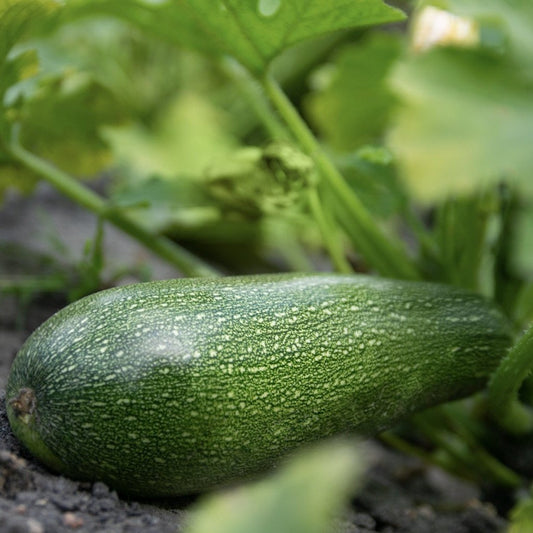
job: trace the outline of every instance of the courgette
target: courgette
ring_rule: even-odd
[[[323,274],[285,274],[214,279],[184,279],[143,283],[102,291],[67,306],[39,327],[24,344],[12,365],[7,388],[7,410],[13,431],[34,455],[51,468],[77,479],[102,480],[121,492],[139,496],[168,496],[201,491],[250,477],[276,464],[279,458],[304,443],[339,433],[373,434],[390,427],[407,414],[452,399],[463,397],[483,387],[510,343],[507,320],[483,297],[439,284],[387,280],[370,277]]]

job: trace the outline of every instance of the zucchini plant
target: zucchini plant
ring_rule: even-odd
[[[253,474],[302,442],[346,430],[375,434],[416,410],[436,405],[432,420],[422,412],[406,432],[387,432],[382,439],[472,479],[516,487],[528,480],[493,448],[494,435],[529,434],[533,426],[530,371],[533,309],[531,138],[533,134],[531,8],[526,2],[442,1],[398,2],[402,9],[379,1],[229,0],[188,2],[11,0],[0,7],[0,184],[0,192],[14,185],[29,190],[38,178],[134,238],[189,277],[215,278],[221,274],[268,272],[271,277],[186,280],[116,289],[83,299],[59,313],[33,335],[16,360],[9,386],[10,416],[15,430],[42,461],[70,475],[103,478],[117,487],[141,494],[131,476],[156,472],[165,480],[157,494],[201,490]],[[73,177],[111,168],[114,181],[104,197]],[[469,402],[439,407],[440,403],[481,390],[488,381],[487,391]],[[80,437],[83,425],[108,447]],[[120,433],[113,430],[121,417],[133,417]],[[140,412],[128,407],[137,402],[135,388],[143,392]],[[258,353],[272,360],[276,370],[257,362]],[[295,432],[296,414],[303,413],[304,425]],[[191,461],[170,466],[173,454]],[[207,446],[198,450],[185,439],[197,439]],[[212,415],[219,407],[230,427]],[[308,272],[275,277],[277,270]],[[187,434],[177,443],[170,438],[177,430]],[[327,269],[340,273],[320,276],[310,272]],[[121,353],[112,361],[98,354]]]

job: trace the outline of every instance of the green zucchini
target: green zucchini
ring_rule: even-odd
[[[452,399],[463,397],[481,388],[509,345],[509,329],[505,318],[483,298],[444,285],[327,274],[284,274],[216,279],[184,279],[137,284],[103,291],[71,304],[44,323],[23,345],[12,366],[7,388],[7,409],[13,431],[34,455],[51,468],[77,479],[102,480],[121,492],[141,496],[165,496],[196,492],[238,481],[265,470],[299,445],[337,433],[373,434],[390,427],[407,414]]]

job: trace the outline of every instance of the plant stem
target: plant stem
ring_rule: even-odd
[[[338,218],[354,244],[357,250],[364,258],[369,265],[383,275],[407,279],[420,279],[420,273],[403,248],[388,239],[366,208],[345,181],[331,161],[323,151],[314,135],[275,80],[266,75],[262,81],[265,91],[290,130],[306,152],[312,157],[326,183],[333,193],[338,209]]]
[[[308,192],[309,204],[312,213],[317,223],[325,245],[335,269],[339,272],[344,273],[353,273],[353,269],[345,257],[343,248],[341,243],[335,234],[336,229],[328,218],[328,214],[324,209],[316,187],[314,187]]]
[[[436,426],[435,421],[428,422],[427,417],[424,412],[413,419],[415,425],[424,435],[452,457],[456,461],[459,466],[467,469],[467,471],[477,472],[483,476],[489,476],[503,486],[518,487],[521,483],[520,477],[515,473],[493,457],[473,439],[471,435],[464,432],[458,433],[452,428],[451,432],[446,426]]]
[[[221,63],[224,71],[244,98],[272,139],[278,141],[286,141],[290,139],[290,135],[284,125],[273,111],[263,92],[263,88],[238,62],[231,58],[224,58]]]
[[[65,279],[61,276],[23,276],[25,277],[9,278],[0,278],[0,295],[14,293],[14,294],[27,293],[50,292],[55,292],[64,289],[65,285]]]
[[[169,239],[154,234],[142,226],[126,214],[113,207],[109,207],[107,203],[100,196],[76,181],[69,175],[51,164],[26,150],[15,141],[9,147],[11,155],[19,162],[45,180],[66,196],[109,222],[143,244],[154,253],[176,267],[187,276],[198,277],[211,277],[219,275],[214,269],[192,254]]]
[[[518,487],[521,483],[521,477],[501,462],[484,448],[472,430],[473,430],[476,421],[466,417],[454,404],[446,404],[436,408],[441,411],[447,424],[460,438],[469,448],[479,464],[484,470],[492,475],[496,481],[497,480],[504,485]]]
[[[513,433],[526,433],[533,430],[533,411],[518,401],[518,392],[522,383],[528,375],[533,365],[533,323],[506,355],[493,375],[489,384],[488,393],[488,404],[492,414],[498,423]]]

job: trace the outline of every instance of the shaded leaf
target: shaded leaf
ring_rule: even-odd
[[[140,219],[144,225],[158,232],[177,228],[201,231],[204,226],[213,223],[221,223],[220,209],[216,202],[208,195],[203,184],[196,179],[180,176],[171,180],[158,177],[154,177],[138,182],[130,182],[123,186],[112,194],[111,201],[114,205],[127,209],[131,215]]]
[[[355,152],[338,159],[337,163],[344,177],[370,212],[377,216],[386,218],[401,211],[407,202],[406,193],[397,175],[396,169],[393,164],[390,152],[382,147],[365,146]]]
[[[398,36],[378,33],[363,42],[344,48],[336,57],[333,65],[328,65],[326,74],[329,79],[325,88],[312,94],[307,103],[307,109],[311,120],[334,150],[349,151],[358,148],[364,143],[373,142],[381,136],[394,101],[391,91],[386,82],[386,78],[392,65],[399,55],[401,48],[401,42]]]

